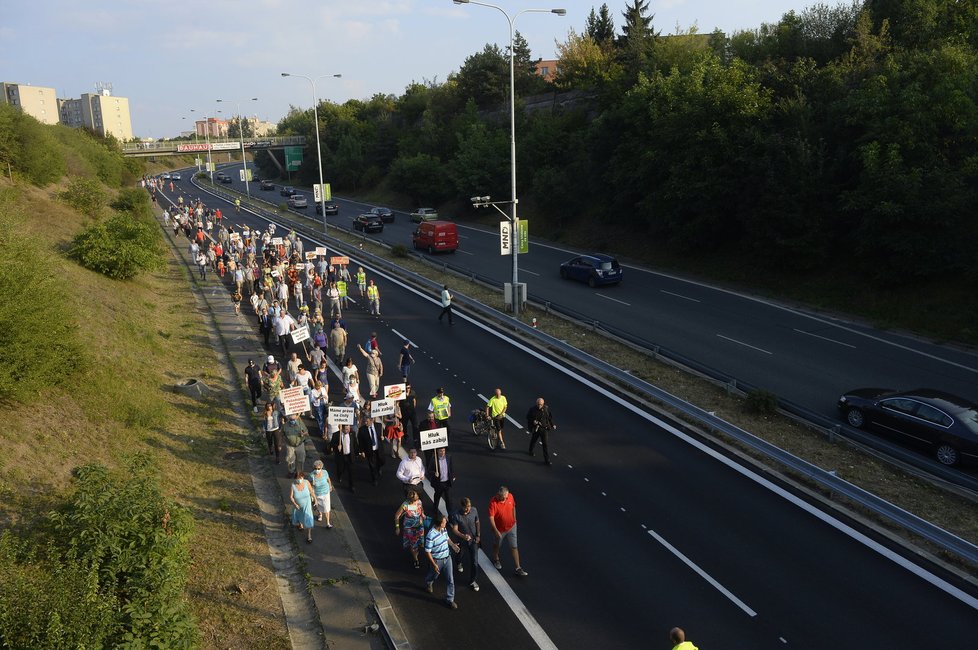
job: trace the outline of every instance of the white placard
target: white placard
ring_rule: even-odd
[[[403,400],[407,397],[406,384],[404,383],[400,383],[398,384],[384,386],[383,393],[386,399],[397,401]]]
[[[354,425],[355,417],[355,407],[348,407],[330,406],[328,409],[327,422],[331,424],[342,425]]]
[[[281,237],[273,237],[271,241],[272,244],[277,246],[282,244],[283,242],[283,238]]]
[[[382,417],[395,414],[395,401],[391,399],[376,399],[371,402],[371,417]]]
[[[304,256],[306,260],[312,260],[316,259],[317,255],[317,253],[313,251],[309,251],[311,252],[305,252]]]
[[[512,231],[511,224],[508,222],[504,221],[499,223],[500,241],[500,255],[512,255]]]
[[[319,204],[322,200],[322,186],[319,184],[313,184],[314,196],[314,201]]]
[[[297,344],[310,338],[308,326],[303,326],[298,328],[297,328],[291,332],[293,344]]]
[[[315,247],[315,252],[317,256],[325,256],[328,254],[327,249],[326,247]]]
[[[280,399],[284,407],[285,415],[299,414],[310,411],[311,407],[309,397],[304,393],[302,386],[298,386],[281,390]]]
[[[419,433],[421,450],[436,449],[448,446],[448,429],[444,427],[434,429],[421,431]]]

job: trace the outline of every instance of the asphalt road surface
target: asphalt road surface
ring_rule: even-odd
[[[517,499],[521,556],[529,578],[514,577],[512,560],[503,553],[502,592],[486,577],[478,594],[468,591],[460,579],[456,612],[441,605],[442,583],[433,597],[423,591],[422,573],[413,569],[393,533],[392,519],[401,497],[391,458],[379,486],[369,485],[366,465],[357,465],[358,491],[342,495],[364,547],[415,647],[558,647],[665,647],[668,628],[680,624],[702,648],[862,648],[973,647],[977,600],[949,577],[917,565],[763,479],[597,387],[590,380],[517,346],[459,314],[453,327],[438,323],[435,302],[368,268],[380,287],[382,317],[374,319],[357,306],[346,314],[351,346],[377,331],[390,378],[396,379],[396,353],[404,337],[417,345],[411,378],[422,404],[442,385],[454,403],[450,446],[459,479],[451,497],[470,496],[484,517],[489,498],[500,484],[508,485]],[[554,465],[548,468],[526,454],[527,432],[507,424],[508,451],[491,452],[467,430],[466,414],[498,385],[509,398],[510,412],[519,423],[536,396],[545,396],[559,426],[553,438]],[[517,614],[523,606],[542,634],[534,640]],[[240,222],[264,226],[264,222],[249,215]]]

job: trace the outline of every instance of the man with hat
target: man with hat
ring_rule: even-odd
[[[439,428],[442,427],[449,429],[449,421],[451,414],[451,403],[443,388],[439,387],[436,395],[431,400],[428,407],[428,411],[433,414],[436,423]]]

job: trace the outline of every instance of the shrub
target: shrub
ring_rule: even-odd
[[[9,531],[0,537],[0,570],[5,577],[0,583],[0,647],[62,648],[147,647],[192,647],[199,643],[198,633],[183,594],[190,562],[189,547],[193,523],[187,511],[163,497],[148,457],[138,456],[130,460],[125,471],[111,472],[101,465],[89,465],[76,469],[76,483],[71,494],[60,495],[65,507],[47,515],[43,523],[19,538]]]
[[[406,246],[402,244],[396,244],[391,247],[391,253],[393,257],[401,258],[405,258],[409,256],[409,252]]]
[[[747,393],[744,403],[744,409],[751,413],[769,415],[776,413],[778,406],[778,399],[776,395],[769,391],[761,389],[755,389]]]
[[[120,191],[116,199],[112,202],[111,207],[118,212],[127,212],[142,218],[147,218],[152,216],[151,204],[148,194],[143,188],[125,188]]]
[[[77,334],[76,317],[68,301],[60,271],[61,261],[40,247],[34,238],[21,235],[10,213],[14,189],[0,191],[0,250],[4,251],[4,260],[0,267],[0,346],[4,356],[4,363],[0,364],[0,400],[11,399],[22,403],[37,400],[55,381],[71,380],[84,365],[83,347]]]
[[[66,188],[58,193],[59,200],[89,217],[96,218],[101,214],[106,204],[106,195],[100,183],[94,179],[79,177],[75,177],[70,180]]]
[[[114,279],[130,280],[143,271],[158,270],[164,266],[165,254],[160,229],[153,220],[128,213],[115,213],[109,217],[91,224],[75,237],[69,250],[69,256],[87,268]]]
[[[32,117],[7,104],[0,104],[0,160],[8,162],[15,171],[36,186],[44,186],[61,178],[66,172],[66,162],[61,148],[53,136],[51,128],[42,124]]]

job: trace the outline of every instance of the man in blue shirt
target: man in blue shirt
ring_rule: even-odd
[[[450,549],[457,553],[460,551],[460,547],[451,541],[447,529],[447,517],[440,513],[435,515],[433,526],[425,536],[424,549],[431,566],[425,580],[427,593],[433,593],[433,583],[440,575],[444,575],[447,582],[446,605],[451,609],[458,609],[454,600],[455,590],[452,559]]]

